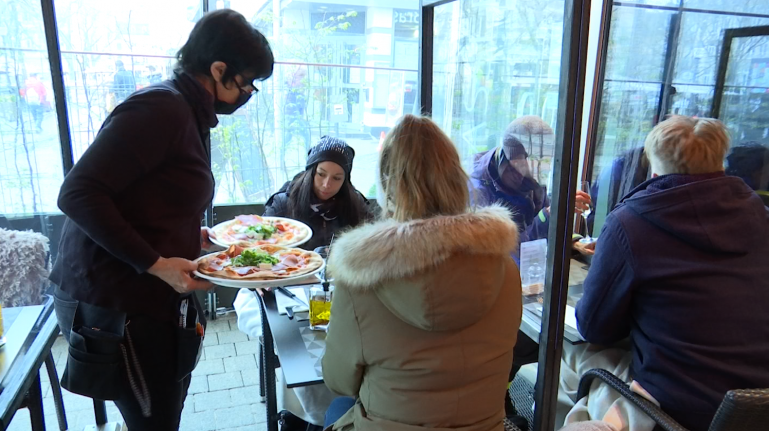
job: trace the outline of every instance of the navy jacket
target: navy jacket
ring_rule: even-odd
[[[694,431],[705,430],[728,389],[769,388],[769,265],[765,264],[769,251],[769,211],[758,196],[740,179],[719,173],[699,176],[667,175],[646,181],[629,194],[606,219],[584,288],[584,296],[577,305],[578,330],[588,342],[608,345],[630,336],[633,350],[632,377],[660,402],[662,408],[684,426]]]
[[[67,217],[64,225],[58,255],[50,277],[60,288],[79,301],[132,314],[147,314],[159,319],[174,321],[180,295],[162,280],[145,272],[162,256],[195,259],[201,254],[200,231],[202,214],[213,198],[214,180],[210,167],[207,141],[210,128],[217,124],[212,95],[194,78],[185,74],[178,74],[174,78],[138,91],[116,107],[108,117],[91,145],[65,178],[59,194],[58,206]]]

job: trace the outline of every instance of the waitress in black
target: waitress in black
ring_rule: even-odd
[[[173,78],[136,92],[113,110],[91,145],[64,180],[57,203],[67,217],[51,279],[56,284],[55,305],[60,327],[70,345],[67,368],[61,380],[70,391],[95,398],[114,400],[130,430],[176,430],[201,343],[204,322],[191,291],[210,288],[209,283],[191,277],[203,243],[208,243],[207,230],[201,230],[201,217],[213,197],[214,185],[207,149],[209,130],[217,125],[217,114],[231,114],[256,92],[253,81],[266,79],[273,73],[274,59],[267,39],[236,11],[224,10],[208,13],[197,23],[177,56],[179,65]]]

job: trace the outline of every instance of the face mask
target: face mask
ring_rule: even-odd
[[[240,92],[237,100],[233,103],[224,102],[218,98],[218,87],[216,81],[214,83],[214,110],[216,114],[229,115],[233,113],[242,106],[247,103],[254,92],[244,92],[237,82],[233,81],[238,88]]]
[[[239,97],[234,103],[230,103],[219,100],[215,94],[214,110],[216,114],[229,115],[233,113],[242,106],[247,103],[250,98],[251,98],[252,94],[248,93],[240,93]]]

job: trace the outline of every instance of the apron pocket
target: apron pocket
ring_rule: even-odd
[[[70,334],[70,346],[68,352],[67,364],[61,380],[62,387],[74,393],[101,400],[115,400],[119,398],[122,379],[122,355],[120,345],[123,339],[119,335],[80,326],[73,328]]]
[[[200,358],[202,351],[202,336],[198,335],[196,328],[186,328],[176,327],[176,345],[177,363],[176,380],[181,381],[189,375],[195,368]]]

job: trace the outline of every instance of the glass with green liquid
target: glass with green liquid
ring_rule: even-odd
[[[320,330],[325,331],[330,320],[332,297],[332,293],[329,289],[329,282],[325,282],[320,286],[314,286],[310,289],[309,308],[309,312],[310,328],[313,330]]]

